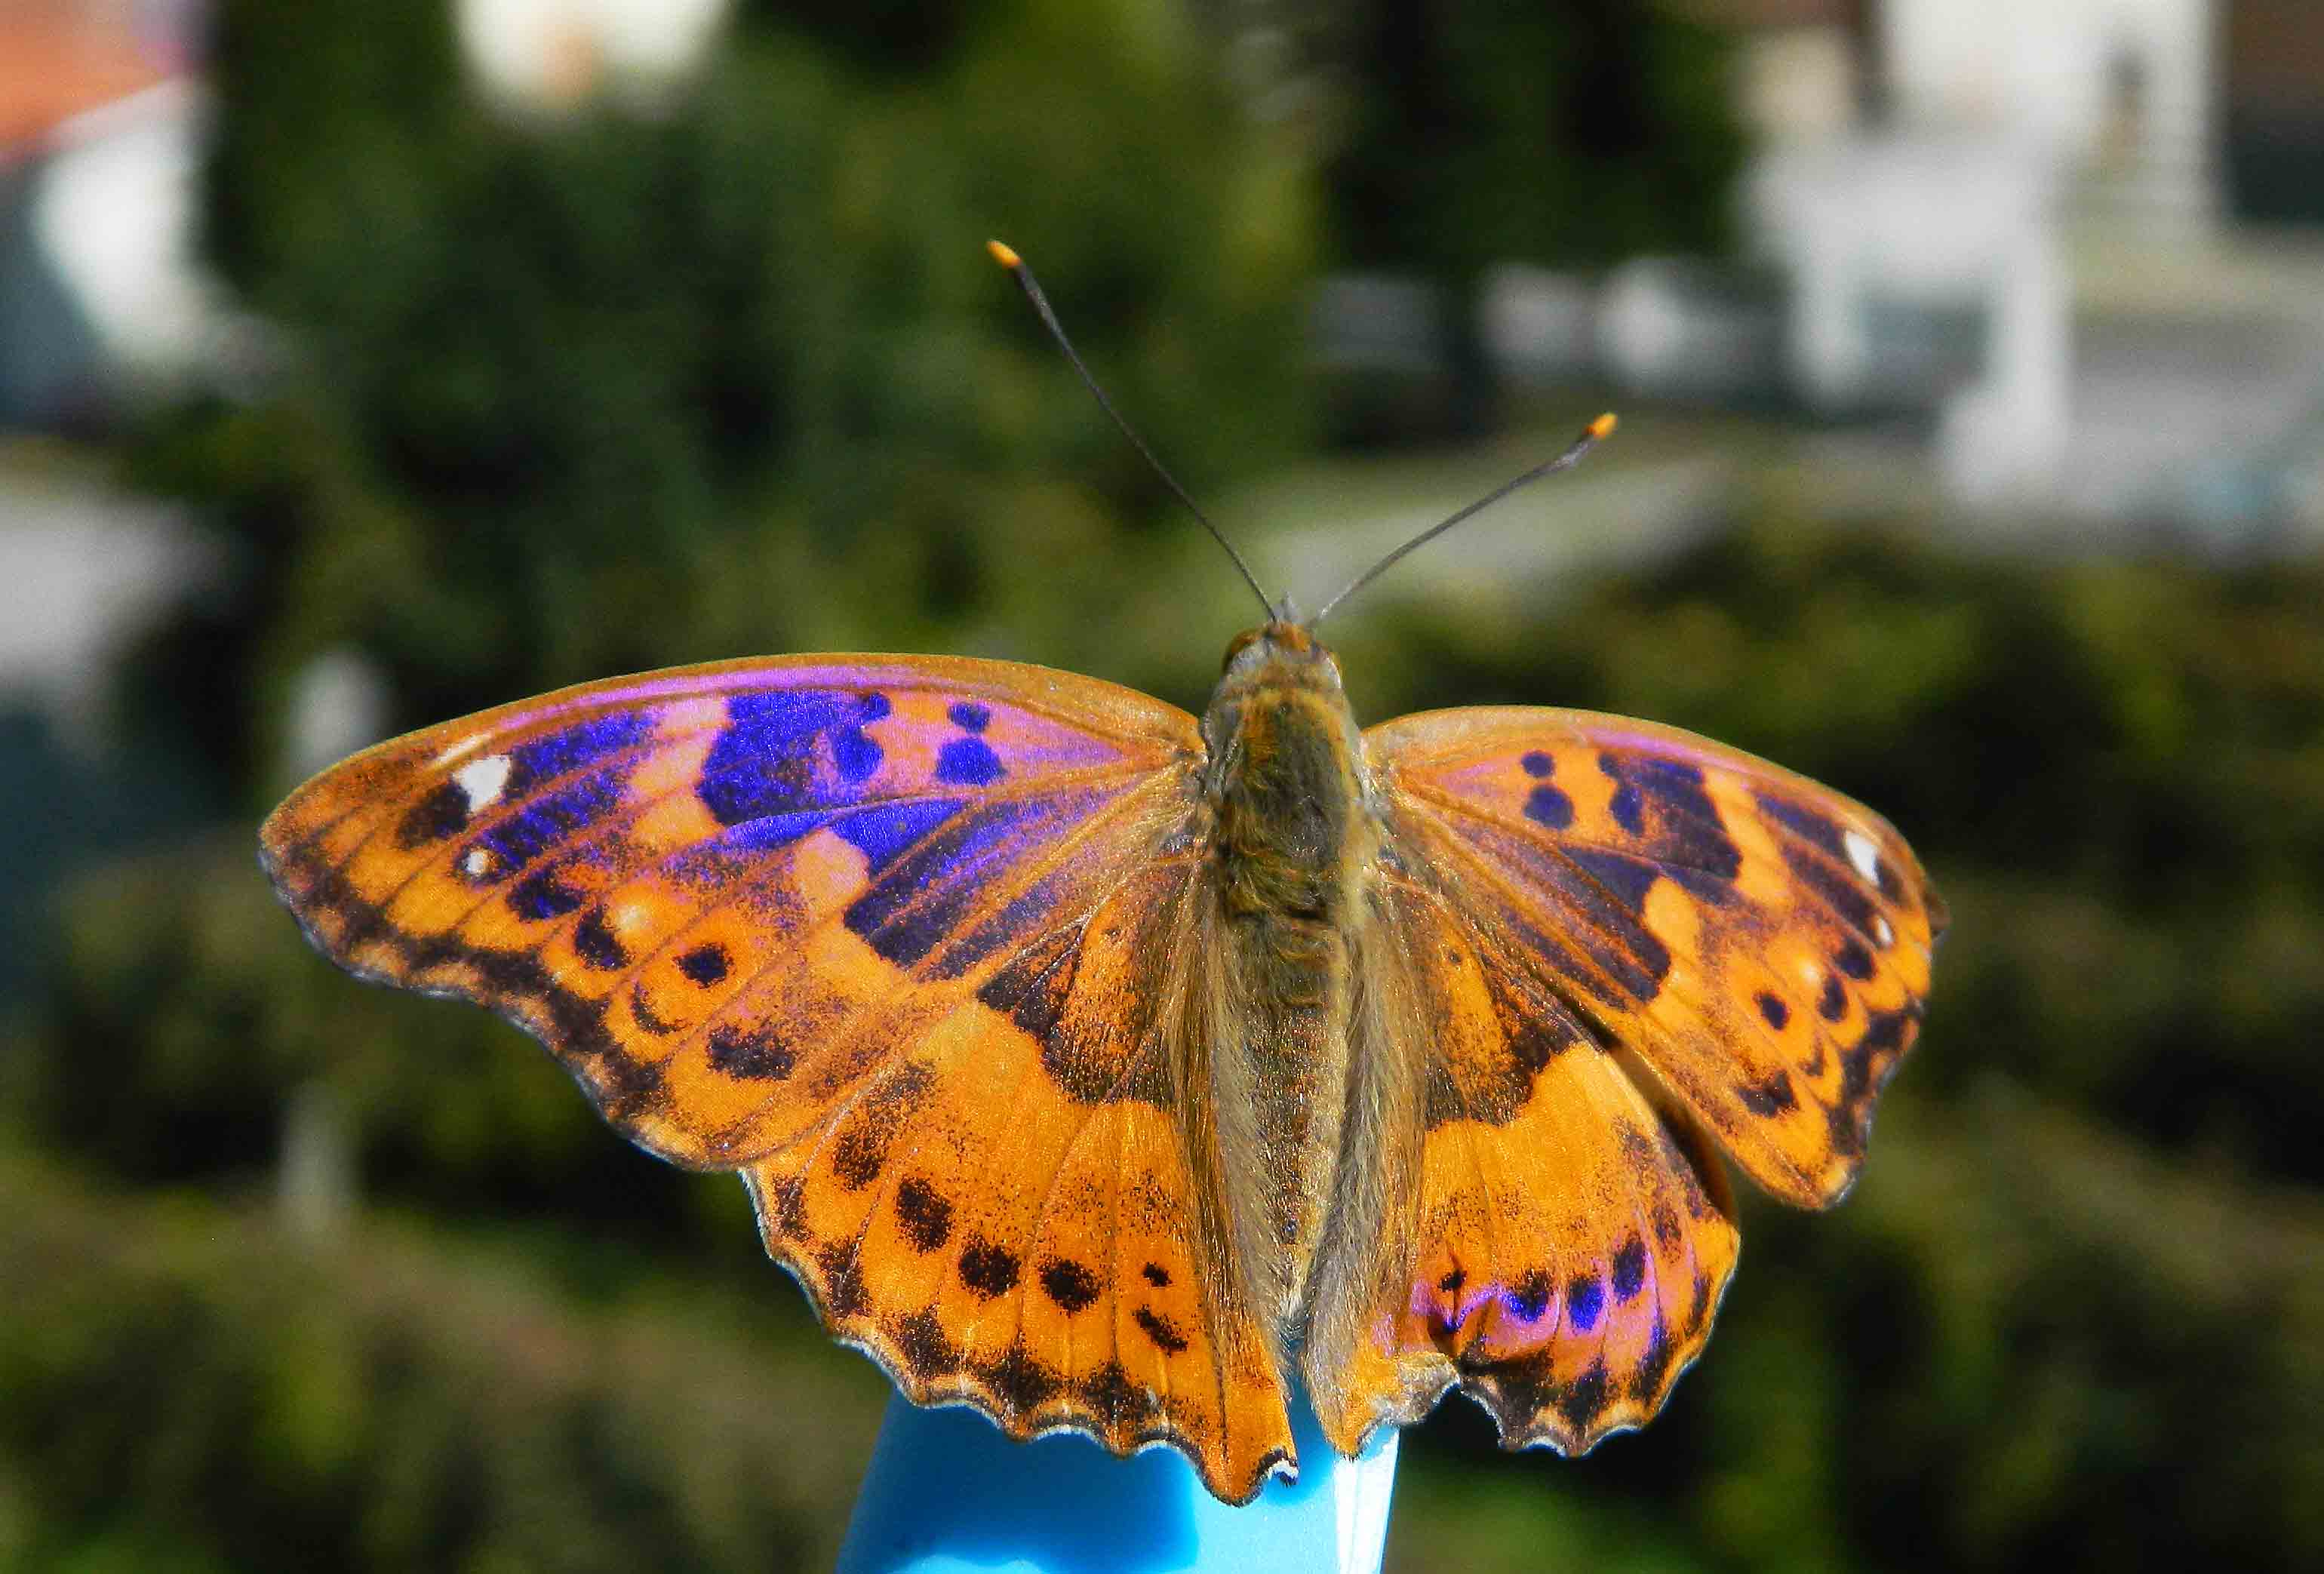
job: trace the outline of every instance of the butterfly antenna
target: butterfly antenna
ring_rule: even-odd
[[[1175,495],[1218,542],[1259,599],[1267,617],[1273,619],[1276,609],[1240,552],[1177,482],[1117,409],[1080,357],[1027,264],[1014,250],[998,240],[990,240],[987,248],[997,262],[1011,272],[1077,374],[1101,407]]]
[[[1617,417],[1609,411],[1594,419],[1565,451],[1509,481],[1396,548],[1331,598],[1306,623],[1311,628],[1320,623],[1337,606],[1379,577],[1412,551],[1530,483],[1572,466],[1617,428]]]

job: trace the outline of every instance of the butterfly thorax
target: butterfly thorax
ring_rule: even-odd
[[[1238,640],[1204,722],[1210,759],[1204,782],[1214,825],[1205,925],[1216,991],[1204,1032],[1217,1101],[1219,1165],[1239,1278],[1263,1319],[1291,1338],[1324,1222],[1347,1101],[1353,918],[1362,911],[1381,832],[1368,802],[1359,732],[1332,656],[1296,624],[1277,622]]]

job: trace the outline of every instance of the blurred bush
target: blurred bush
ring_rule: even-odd
[[[259,803],[270,788],[284,684],[317,651],[352,645],[380,661],[407,722],[591,676],[740,651],[954,636],[967,613],[1093,641],[1069,592],[1076,564],[1136,548],[1117,529],[1159,514],[1160,483],[1099,419],[983,241],[1000,232],[1031,258],[1091,359],[1194,485],[1277,459],[1303,441],[1298,290],[1310,272],[1311,200],[1296,159],[1245,121],[1212,66],[1215,42],[1148,0],[989,6],[881,55],[841,10],[752,9],[685,93],[638,108],[604,99],[556,115],[493,110],[465,87],[446,6],[229,0],[218,19],[218,142],[208,171],[208,247],[230,282],[281,330],[283,367],[255,400],[177,411],[139,449],[140,479],[193,502],[240,549],[236,589],[189,611],[152,645],[123,686],[133,717],[156,733],[187,731]],[[1007,566],[1035,559],[1061,566],[1031,596]]]

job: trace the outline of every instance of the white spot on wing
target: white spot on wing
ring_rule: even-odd
[[[1861,832],[1851,829],[1844,833],[1843,841],[1850,861],[1866,879],[1877,883],[1878,879],[1877,850],[1875,842]]]
[[[478,847],[470,850],[462,861],[462,870],[472,878],[481,878],[488,872],[492,864],[492,857],[484,848]]]
[[[510,756],[499,754],[471,761],[454,773],[454,778],[467,796],[471,815],[485,808],[498,800],[505,787],[512,767]]]
[[[1894,939],[1894,930],[1885,916],[1876,915],[1873,921],[1873,926],[1876,938],[1881,946],[1886,947],[1892,943]]]

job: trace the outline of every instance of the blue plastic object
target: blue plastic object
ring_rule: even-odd
[[[1295,1395],[1291,1415],[1302,1479],[1293,1485],[1272,1479],[1250,1505],[1231,1508],[1213,1498],[1182,1455],[1161,1447],[1120,1460],[1086,1438],[1063,1434],[1024,1444],[1012,1442],[982,1414],[960,1408],[926,1410],[892,1396],[837,1564],[839,1574],[1143,1574],[1182,1569],[1211,1574],[1373,1573],[1380,1564],[1394,1478],[1398,1431],[1384,1427],[1359,1459],[1346,1460],[1331,1450],[1303,1395]]]

